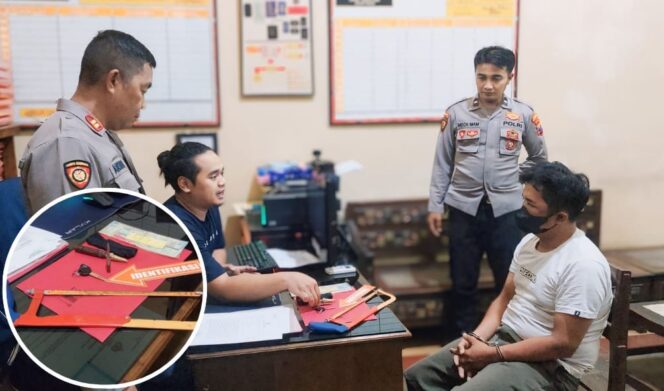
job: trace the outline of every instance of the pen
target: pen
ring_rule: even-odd
[[[108,241],[106,244],[106,251],[105,255],[106,261],[106,269],[107,273],[110,273],[111,271],[110,245]]]

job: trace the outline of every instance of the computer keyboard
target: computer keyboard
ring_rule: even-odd
[[[277,263],[267,251],[267,249],[262,241],[256,241],[248,244],[238,245],[231,247],[228,253],[228,261],[233,264],[241,266],[253,266],[260,272],[269,272],[278,267]]]

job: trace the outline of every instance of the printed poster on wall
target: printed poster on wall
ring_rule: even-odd
[[[242,34],[242,92],[244,96],[261,95],[313,95],[313,75],[311,29],[311,8],[309,0],[242,0],[241,8]]]

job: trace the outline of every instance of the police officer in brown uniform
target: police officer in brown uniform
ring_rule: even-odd
[[[46,119],[30,140],[19,164],[23,184],[33,213],[54,199],[69,192],[92,187],[118,187],[143,193],[142,182],[126,149],[114,130],[128,128],[137,120],[144,105],[144,96],[152,84],[152,74],[157,62],[150,51],[132,36],[116,30],[106,30],[100,32],[88,45],[83,56],[78,86],[71,100],[63,99],[58,100],[56,112]]]
[[[460,101],[449,107],[443,117],[437,143],[430,189],[428,224],[433,234],[439,236],[442,231],[442,215],[445,210],[449,211],[450,266],[456,331],[473,330],[477,321],[477,287],[481,257],[486,253],[493,273],[497,293],[501,290],[508,273],[514,250],[522,235],[515,222],[514,215],[522,206],[521,186],[519,182],[519,170],[548,159],[541,122],[530,106],[503,94],[511,79],[515,61],[513,52],[505,48],[493,46],[480,49],[474,59],[477,95]],[[518,161],[522,145],[529,155],[521,166]]]

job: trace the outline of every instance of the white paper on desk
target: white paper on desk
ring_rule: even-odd
[[[341,283],[333,284],[329,285],[325,285],[319,286],[319,290],[320,294],[333,293],[348,291],[352,290],[353,288],[349,283],[345,282]]]
[[[280,268],[287,269],[300,267],[311,264],[321,263],[321,260],[312,254],[304,250],[285,250],[277,248],[272,248],[267,250],[267,251],[272,257]]]
[[[335,172],[338,176],[342,176],[348,173],[361,170],[363,168],[362,164],[354,160],[343,161],[334,165]]]
[[[652,304],[650,305],[644,305],[644,309],[645,308],[663,317],[664,317],[664,304]]]
[[[60,247],[68,245],[60,236],[54,233],[31,225],[26,229],[14,251],[8,267],[8,274],[10,275],[23,269],[40,260],[45,256]]]
[[[223,313],[205,313],[202,318],[202,323],[191,345],[193,346],[204,345],[232,344],[261,341],[280,340],[285,334],[303,331],[291,307],[281,306]],[[296,319],[293,323],[292,318]]]

